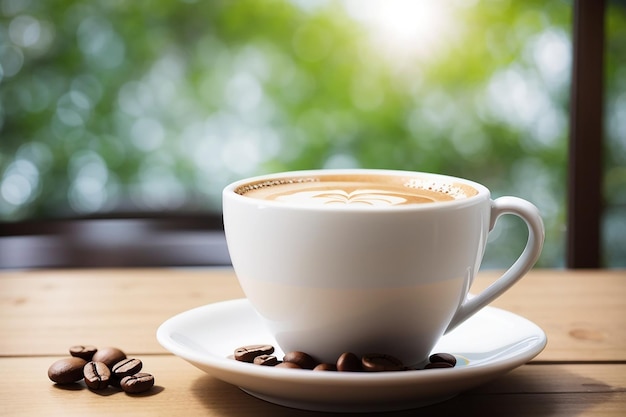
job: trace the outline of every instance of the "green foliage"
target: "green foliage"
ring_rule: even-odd
[[[381,48],[373,39],[382,32],[374,26],[353,16],[354,9],[372,2],[236,1],[37,1],[1,0],[0,7],[0,222],[32,217],[52,218],[118,211],[219,210],[221,188],[232,180],[265,172],[313,168],[361,166],[439,172],[471,178],[488,186],[495,196],[512,194],[534,201],[545,215],[548,242],[540,264],[553,267],[563,263],[565,181],[567,162],[567,110],[570,49],[571,3],[562,0],[442,2],[449,24]],[[610,115],[625,107],[625,15],[621,6],[610,6],[608,53],[607,68]],[[624,137],[607,140],[607,196],[624,202],[624,188]],[[488,266],[505,266],[520,249],[511,234],[524,234],[523,225],[504,221],[486,260]],[[428,53],[411,55],[414,47],[423,47]]]

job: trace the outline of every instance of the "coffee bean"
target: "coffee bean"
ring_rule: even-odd
[[[129,376],[138,373],[142,368],[142,364],[141,360],[132,358],[127,358],[118,362],[113,366],[111,370],[113,374],[116,378],[121,379],[126,376]]]
[[[111,372],[105,363],[92,361],[86,364],[83,369],[85,384],[90,388],[94,390],[98,390],[106,388],[109,384]]]
[[[289,362],[297,364],[300,368],[305,369],[313,369],[319,362],[309,355],[303,352],[299,351],[292,351],[294,352],[289,352],[284,356],[283,361],[285,362]]]
[[[447,362],[430,362],[432,363],[428,363],[424,368],[425,369],[447,368],[452,368],[455,366]]]
[[[443,362],[451,364],[453,368],[455,366],[457,361],[455,356],[451,354],[447,353],[434,353],[436,354],[432,354],[429,358],[430,363],[436,363]]]
[[[299,369],[303,369],[298,364],[291,362],[282,362],[278,364],[274,367],[281,368],[286,368]]]
[[[110,385],[120,388],[126,392],[132,394],[148,391],[154,384],[154,378],[151,374],[139,372],[144,364],[138,359],[127,359],[125,353],[117,348],[109,347],[98,350],[93,346],[74,345],[69,348],[71,357],[58,360],[51,365],[48,370],[48,377],[57,384],[67,384],[80,381],[84,377],[85,385],[92,390],[101,390]],[[91,361],[83,359],[91,357]]]
[[[126,354],[121,350],[117,348],[113,347],[105,347],[107,348],[98,349],[95,353],[92,358],[93,361],[102,362],[106,364],[110,369],[118,362],[126,358]]]
[[[260,345],[250,345],[237,348],[234,352],[234,356],[236,360],[246,362],[252,363],[255,357],[262,355],[268,355],[274,353],[274,346],[269,345],[258,344]]]
[[[344,352],[338,359],[336,365],[338,371],[343,372],[358,372],[363,371],[362,363],[360,359],[353,353],[349,352]]]
[[[269,355],[261,355],[254,358],[253,363],[258,365],[267,366],[275,366],[279,363],[277,358],[275,357],[277,356]]]
[[[69,353],[70,351],[71,356],[81,358],[87,361],[90,361],[97,350],[97,348],[89,345],[85,346],[81,345],[76,345],[69,348]]]
[[[242,361],[251,362],[259,365],[272,366],[284,368],[305,369],[320,371],[358,372],[367,371],[371,372],[390,371],[411,371],[423,369],[445,368],[453,368],[456,364],[456,357],[448,353],[434,353],[429,358],[429,363],[423,368],[419,368],[412,366],[404,366],[401,360],[391,355],[379,353],[367,354],[360,358],[351,352],[345,352],[339,357],[336,364],[320,363],[312,356],[302,351],[294,351],[286,353],[281,363],[276,357],[270,354],[274,352],[274,347],[270,345],[250,345],[235,349],[235,355],[229,357]]]
[[[120,386],[125,393],[130,393],[134,394],[148,391],[154,384],[154,378],[151,374],[147,373],[137,373],[137,374],[129,376],[124,377],[120,382]]]
[[[75,357],[70,357],[68,358],[60,359],[54,362],[48,369],[48,375],[49,379],[58,384],[67,384],[79,381],[83,378],[83,369],[87,361],[81,358]]]
[[[361,358],[361,362],[364,370],[373,372],[388,371],[400,371],[405,370],[403,363],[398,359],[390,355],[373,353],[365,355]]]
[[[318,364],[315,368],[312,369],[315,371],[337,371],[337,366],[334,364],[320,363],[322,364]]]

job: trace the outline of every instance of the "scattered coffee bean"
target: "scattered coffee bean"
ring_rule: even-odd
[[[262,355],[268,355],[274,353],[274,347],[270,345],[264,345],[260,344],[258,345],[250,345],[237,348],[234,352],[234,356],[236,360],[246,362],[252,363],[255,357]]]
[[[69,358],[60,359],[54,362],[48,369],[48,375],[49,379],[58,384],[67,384],[79,381],[83,378],[83,369],[87,361],[81,358],[75,357],[67,357]]]
[[[278,364],[274,367],[280,368],[284,368],[303,369],[298,364],[291,362],[282,362]]]
[[[319,364],[314,368],[312,369],[315,371],[337,371],[337,366],[334,364],[323,363]]]
[[[362,363],[360,359],[353,353],[349,352],[344,352],[338,359],[336,365],[338,371],[343,372],[359,372],[363,371]]]
[[[123,377],[132,375],[138,373],[142,368],[142,364],[141,360],[133,358],[127,358],[118,362],[113,366],[111,370],[113,374],[116,378],[121,380]]]
[[[279,363],[277,358],[275,357],[277,356],[269,355],[261,355],[254,358],[253,363],[258,365],[269,366],[275,366]]]
[[[72,356],[58,360],[51,365],[48,370],[48,377],[57,384],[67,384],[77,382],[84,379],[85,385],[92,390],[101,390],[111,386],[117,387],[128,393],[134,394],[148,391],[154,384],[154,378],[152,374],[139,372],[143,365],[141,360],[132,358],[128,359],[123,351],[117,348],[109,347],[101,349],[91,346],[76,345],[70,347],[69,351]],[[91,357],[91,361],[85,360],[86,357]]]
[[[235,359],[260,365],[299,369],[306,369],[320,371],[358,372],[367,371],[371,372],[392,371],[409,371],[422,369],[415,366],[406,366],[396,357],[386,354],[378,353],[366,354],[360,358],[352,352],[345,352],[339,357],[336,364],[320,363],[307,353],[300,351],[287,352],[281,362],[273,355],[274,347],[270,345],[249,345],[235,349],[235,356],[228,356]],[[456,366],[456,357],[448,353],[436,353],[429,356],[429,361],[423,369],[452,368]]]
[[[401,371],[406,369],[402,362],[398,359],[390,355],[382,354],[377,354],[367,354],[361,357],[361,363],[364,370],[372,372],[391,371]]]
[[[447,362],[432,362],[425,365],[424,369],[428,369],[447,368],[452,368],[455,366]]]
[[[94,390],[98,390],[106,388],[109,384],[109,381],[111,376],[111,372],[105,363],[101,362],[90,361],[84,366],[83,371],[85,383],[88,387]]]
[[[102,362],[106,364],[110,369],[118,362],[126,359],[126,354],[121,350],[117,348],[113,347],[105,347],[107,348],[98,349],[95,353],[92,358],[93,361]]]
[[[286,354],[283,359],[284,362],[289,362],[297,364],[300,368],[305,369],[312,369],[320,363],[309,355],[303,352],[299,351],[294,351]]]
[[[436,354],[432,354],[429,358],[430,363],[436,363],[443,362],[451,364],[453,368],[455,366],[457,361],[455,356],[451,354],[447,353],[434,353]]]
[[[147,373],[137,373],[137,374],[125,377],[120,381],[120,385],[123,391],[134,394],[138,393],[142,393],[148,391],[154,384],[154,378],[151,374]]]
[[[87,361],[91,361],[93,356],[97,350],[97,348],[93,346],[88,346],[76,345],[69,348],[69,353],[70,351],[71,356],[81,358]]]

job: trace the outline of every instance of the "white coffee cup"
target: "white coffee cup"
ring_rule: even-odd
[[[352,169],[287,172],[246,179],[228,185],[223,192],[223,216],[228,247],[235,272],[246,295],[283,351],[304,351],[323,362],[332,363],[344,352],[390,354],[409,364],[423,363],[441,336],[458,325],[507,290],[535,264],[543,246],[544,228],[538,209],[532,204],[517,197],[502,197],[492,201],[488,189],[478,183],[455,177],[415,172]],[[513,265],[489,287],[476,296],[468,297],[468,291],[481,264],[488,236],[499,216],[511,213],[525,220],[529,233],[525,249]]]

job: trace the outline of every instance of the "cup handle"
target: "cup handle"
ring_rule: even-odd
[[[522,253],[512,266],[499,278],[479,294],[471,298],[467,297],[457,310],[445,332],[448,333],[475,313],[505,292],[530,270],[536,262],[540,255],[545,237],[545,231],[543,221],[536,206],[525,200],[515,197],[506,196],[491,201],[490,232],[498,219],[503,214],[513,214],[525,221],[529,232],[526,246]]]

